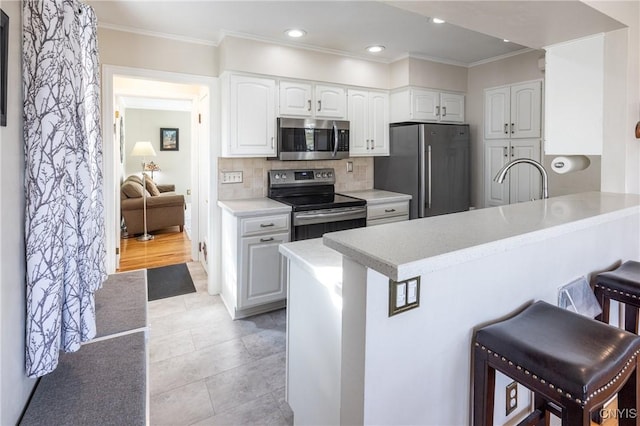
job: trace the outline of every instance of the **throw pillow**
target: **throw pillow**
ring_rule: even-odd
[[[152,196],[159,196],[160,192],[155,183],[152,179],[147,176],[145,176],[145,186],[147,190],[151,195]]]
[[[136,182],[128,180],[123,183],[121,190],[128,198],[138,198],[143,196],[143,189],[142,185],[141,185]]]

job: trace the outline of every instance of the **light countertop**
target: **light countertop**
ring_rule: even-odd
[[[382,226],[355,229],[325,234],[323,238],[324,244],[363,265],[398,281],[504,251],[527,244],[560,236],[573,231],[640,213],[640,195],[589,192],[502,206],[395,223]]]
[[[315,278],[324,285],[335,290],[341,294],[342,280],[342,255],[336,251],[328,247],[323,244],[322,238],[317,238],[287,243],[279,245],[279,250],[283,255],[296,262],[301,266]]]
[[[264,197],[262,198],[232,200],[218,200],[218,206],[238,217],[248,217],[275,214],[290,213],[292,207],[265,197]]]
[[[372,205],[390,202],[394,202],[405,201],[411,200],[411,195],[388,191],[382,190],[373,189],[369,190],[352,191],[344,192],[338,192],[341,194],[358,198],[366,200],[368,205]]]

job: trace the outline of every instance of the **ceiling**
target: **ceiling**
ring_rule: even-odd
[[[101,27],[172,37],[214,45],[218,45],[225,36],[230,35],[304,47],[390,63],[408,56],[467,66],[517,52],[528,47],[536,48],[623,26],[579,1],[376,1],[335,1],[299,0],[295,1],[143,0],[87,0],[93,6]],[[293,27],[304,29],[307,33],[305,37],[293,40],[285,35],[284,31]],[[364,48],[378,43],[386,47],[380,54],[367,53]],[[447,22],[443,24],[435,24],[432,17],[443,17]],[[502,38],[508,38],[512,42],[504,42]]]

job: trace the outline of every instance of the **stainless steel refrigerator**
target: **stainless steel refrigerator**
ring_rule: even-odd
[[[386,157],[376,157],[374,161],[374,188],[413,195],[410,205],[410,215],[411,219],[464,211],[469,209],[470,203],[470,143],[469,125],[407,123],[390,124],[390,155]]]

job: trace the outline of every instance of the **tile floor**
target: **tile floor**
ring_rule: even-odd
[[[210,296],[206,291],[206,274],[200,264],[195,262],[187,264],[198,292],[175,297],[148,302],[149,336],[149,350],[150,424],[155,425],[292,425],[293,415],[285,400],[285,338],[286,318],[285,309],[240,320],[232,321],[219,296]]]

